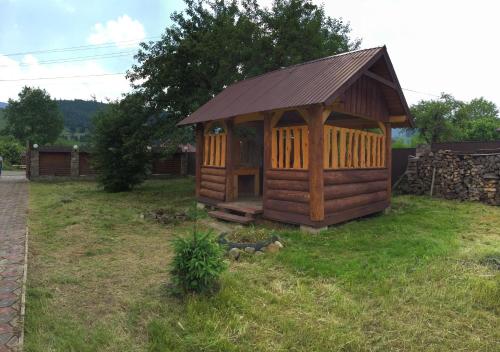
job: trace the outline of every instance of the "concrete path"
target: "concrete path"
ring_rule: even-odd
[[[27,243],[26,228],[26,222],[28,203],[28,184],[22,174],[8,175],[3,174],[0,178],[0,352],[20,351],[22,344],[23,334],[24,298],[26,267],[26,247]]]
[[[11,180],[24,180],[25,178],[26,172],[21,170],[10,171],[6,170],[2,170],[2,173],[0,177],[0,181]]]

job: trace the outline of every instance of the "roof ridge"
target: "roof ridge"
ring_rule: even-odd
[[[316,62],[329,59],[335,57],[347,55],[369,50],[380,49],[381,49],[385,46],[379,46],[375,47],[362,49],[358,49],[341,53],[336,54],[316,59],[296,64],[287,67],[281,68],[283,69],[290,68],[298,66],[300,66]]]
[[[306,65],[340,56],[342,56],[375,49],[381,49],[385,47],[385,45],[380,46],[362,49],[358,49],[341,53],[336,54],[320,58],[319,58],[304,62],[295,64],[266,72],[250,77],[244,79],[233,83],[227,86],[226,88],[236,85],[240,83],[255,79],[268,74],[288,69],[292,68]]]

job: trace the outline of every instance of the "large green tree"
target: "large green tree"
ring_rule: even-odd
[[[483,141],[496,140],[500,139],[500,133],[496,130],[500,128],[500,121],[498,108],[494,103],[481,97],[474,99],[467,103],[462,103],[455,115],[454,122],[458,129],[456,138],[460,140],[476,140]]]
[[[3,132],[13,136],[20,141],[24,143],[28,141],[42,145],[55,142],[63,129],[63,117],[56,103],[45,90],[37,88],[24,87],[18,95],[18,100],[9,99],[8,105],[5,109],[6,126]]]
[[[285,66],[354,49],[359,46],[359,40],[351,40],[349,36],[350,29],[348,24],[326,15],[323,8],[314,4],[309,0],[275,0],[270,8],[260,8],[255,0],[185,0],[186,8],[184,12],[172,14],[173,25],[167,28],[160,41],[143,43],[136,57],[138,63],[129,71],[128,76],[138,90],[143,93],[156,109],[166,111],[175,122],[191,113],[227,86],[239,80]]]
[[[457,110],[460,108],[461,104],[450,95],[443,93],[439,99],[427,100],[423,100],[419,102],[411,107],[411,112],[414,118],[416,127],[417,127],[422,138],[428,143],[432,143],[448,141],[453,139],[455,135],[454,117]]]
[[[411,110],[420,136],[428,143],[444,142],[449,141],[465,141],[470,140],[481,141],[496,140],[500,139],[500,134],[497,130],[500,126],[500,121],[498,109],[494,103],[482,98],[477,98],[467,102],[457,100],[452,96],[448,94],[442,94],[439,99],[423,100],[412,106]]]
[[[255,67],[249,67],[248,74],[256,74],[283,67],[352,50],[358,48],[360,44],[360,39],[353,40],[349,37],[350,29],[349,25],[342,20],[327,16],[322,6],[318,6],[307,0],[275,0],[270,9],[265,9],[260,12],[262,26],[263,30],[261,39],[268,50],[256,53],[268,62],[266,66],[259,65]]]

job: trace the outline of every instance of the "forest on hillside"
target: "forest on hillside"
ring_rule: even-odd
[[[73,100],[58,100],[56,101],[63,115],[64,121],[64,126],[67,131],[71,133],[86,133],[91,127],[91,120],[94,114],[100,110],[104,109],[106,105],[105,103],[94,101],[89,101],[77,99]]]
[[[70,133],[88,133],[91,127],[92,122],[91,121],[94,114],[104,108],[108,104],[100,102],[83,100],[79,99],[73,100],[55,100],[59,108],[63,115],[64,123],[64,128]],[[8,104],[4,103],[0,103],[0,128],[4,126],[3,115],[3,109]]]
[[[66,143],[71,144],[75,143],[84,144],[88,143],[90,136],[90,132],[92,125],[92,117],[99,111],[105,108],[107,104],[91,100],[90,101],[78,99],[73,100],[56,100],[57,105],[63,116],[64,128],[58,141],[59,145]],[[0,131],[5,127],[4,109],[7,104],[4,104],[0,109]]]

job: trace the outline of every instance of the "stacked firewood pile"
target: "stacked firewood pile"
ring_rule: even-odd
[[[403,180],[397,185],[397,190],[404,193],[423,195],[433,195],[450,199],[481,201],[489,204],[500,205],[500,153],[468,154],[462,154],[446,150],[435,152],[427,151],[416,157],[410,157],[407,170]]]

